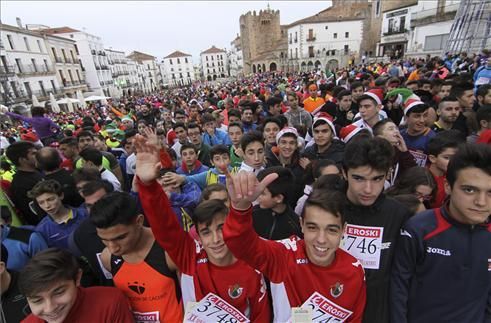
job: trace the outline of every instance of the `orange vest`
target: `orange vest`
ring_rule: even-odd
[[[122,257],[111,256],[111,269],[113,276],[114,285],[124,293],[129,301],[135,318],[135,322],[139,323],[148,322],[183,322],[183,309],[179,285],[175,273],[171,272],[166,264],[164,250],[155,242],[146,258],[142,262],[135,264],[125,262]]]
[[[317,108],[321,106],[326,103],[325,102],[324,99],[319,97],[315,98],[309,97],[303,101],[304,107],[304,108],[307,112],[311,113]]]

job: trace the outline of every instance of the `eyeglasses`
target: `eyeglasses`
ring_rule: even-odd
[[[424,195],[418,192],[416,192],[415,195],[418,199],[422,199],[424,201],[429,201],[433,198],[432,197],[431,195]]]

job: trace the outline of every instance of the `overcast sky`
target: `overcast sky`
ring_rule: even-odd
[[[172,1],[34,1],[11,1],[1,0],[0,4],[2,24],[16,25],[16,17],[20,17],[23,24],[41,24],[53,27],[69,26],[102,37],[105,47],[125,51],[127,55],[134,50],[148,53],[161,59],[175,50],[180,50],[194,56],[195,64],[200,52],[214,45],[221,48],[230,48],[230,43],[239,32],[239,16],[249,11],[266,9],[269,2],[271,9],[280,10],[281,24],[287,24],[312,15],[330,6],[331,1]]]

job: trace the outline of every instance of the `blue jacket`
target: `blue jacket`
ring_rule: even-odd
[[[487,84],[491,84],[491,66],[487,67],[488,66],[481,66],[481,67],[477,69],[474,75],[475,90],[477,91],[477,88],[481,85]]]
[[[171,205],[178,219],[181,226],[185,231],[189,231],[192,224],[191,218],[193,209],[198,205],[201,195],[201,191],[197,184],[190,182],[181,186],[181,193],[177,193],[173,192],[170,195],[170,199]]]
[[[6,248],[8,252],[7,269],[16,271],[20,271],[35,254],[49,247],[48,246],[45,240],[40,233],[34,231],[26,228],[12,227],[3,224],[0,228],[0,236],[1,242]]]
[[[203,143],[211,147],[215,145],[227,145],[227,146],[232,144],[230,139],[228,135],[225,131],[215,128],[215,133],[212,137],[206,132],[203,133],[202,137]]]
[[[401,231],[400,240],[397,246],[391,276],[390,299],[391,321],[399,323],[412,322],[490,322],[491,318],[490,308],[486,308],[491,302],[491,224],[473,226],[459,223],[450,217],[448,209],[444,207],[423,212],[409,219]]]
[[[49,247],[55,247],[63,249],[68,249],[68,239],[71,234],[78,226],[84,219],[88,217],[87,211],[85,207],[73,208],[72,207],[68,208],[72,211],[72,218],[65,223],[60,224],[55,222],[49,215],[46,215],[39,223],[34,230],[38,232],[44,237]]]

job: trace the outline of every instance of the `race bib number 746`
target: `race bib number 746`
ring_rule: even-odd
[[[346,231],[341,242],[341,248],[359,260],[364,269],[379,269],[383,234],[383,227],[356,226],[358,225],[347,224]]]

